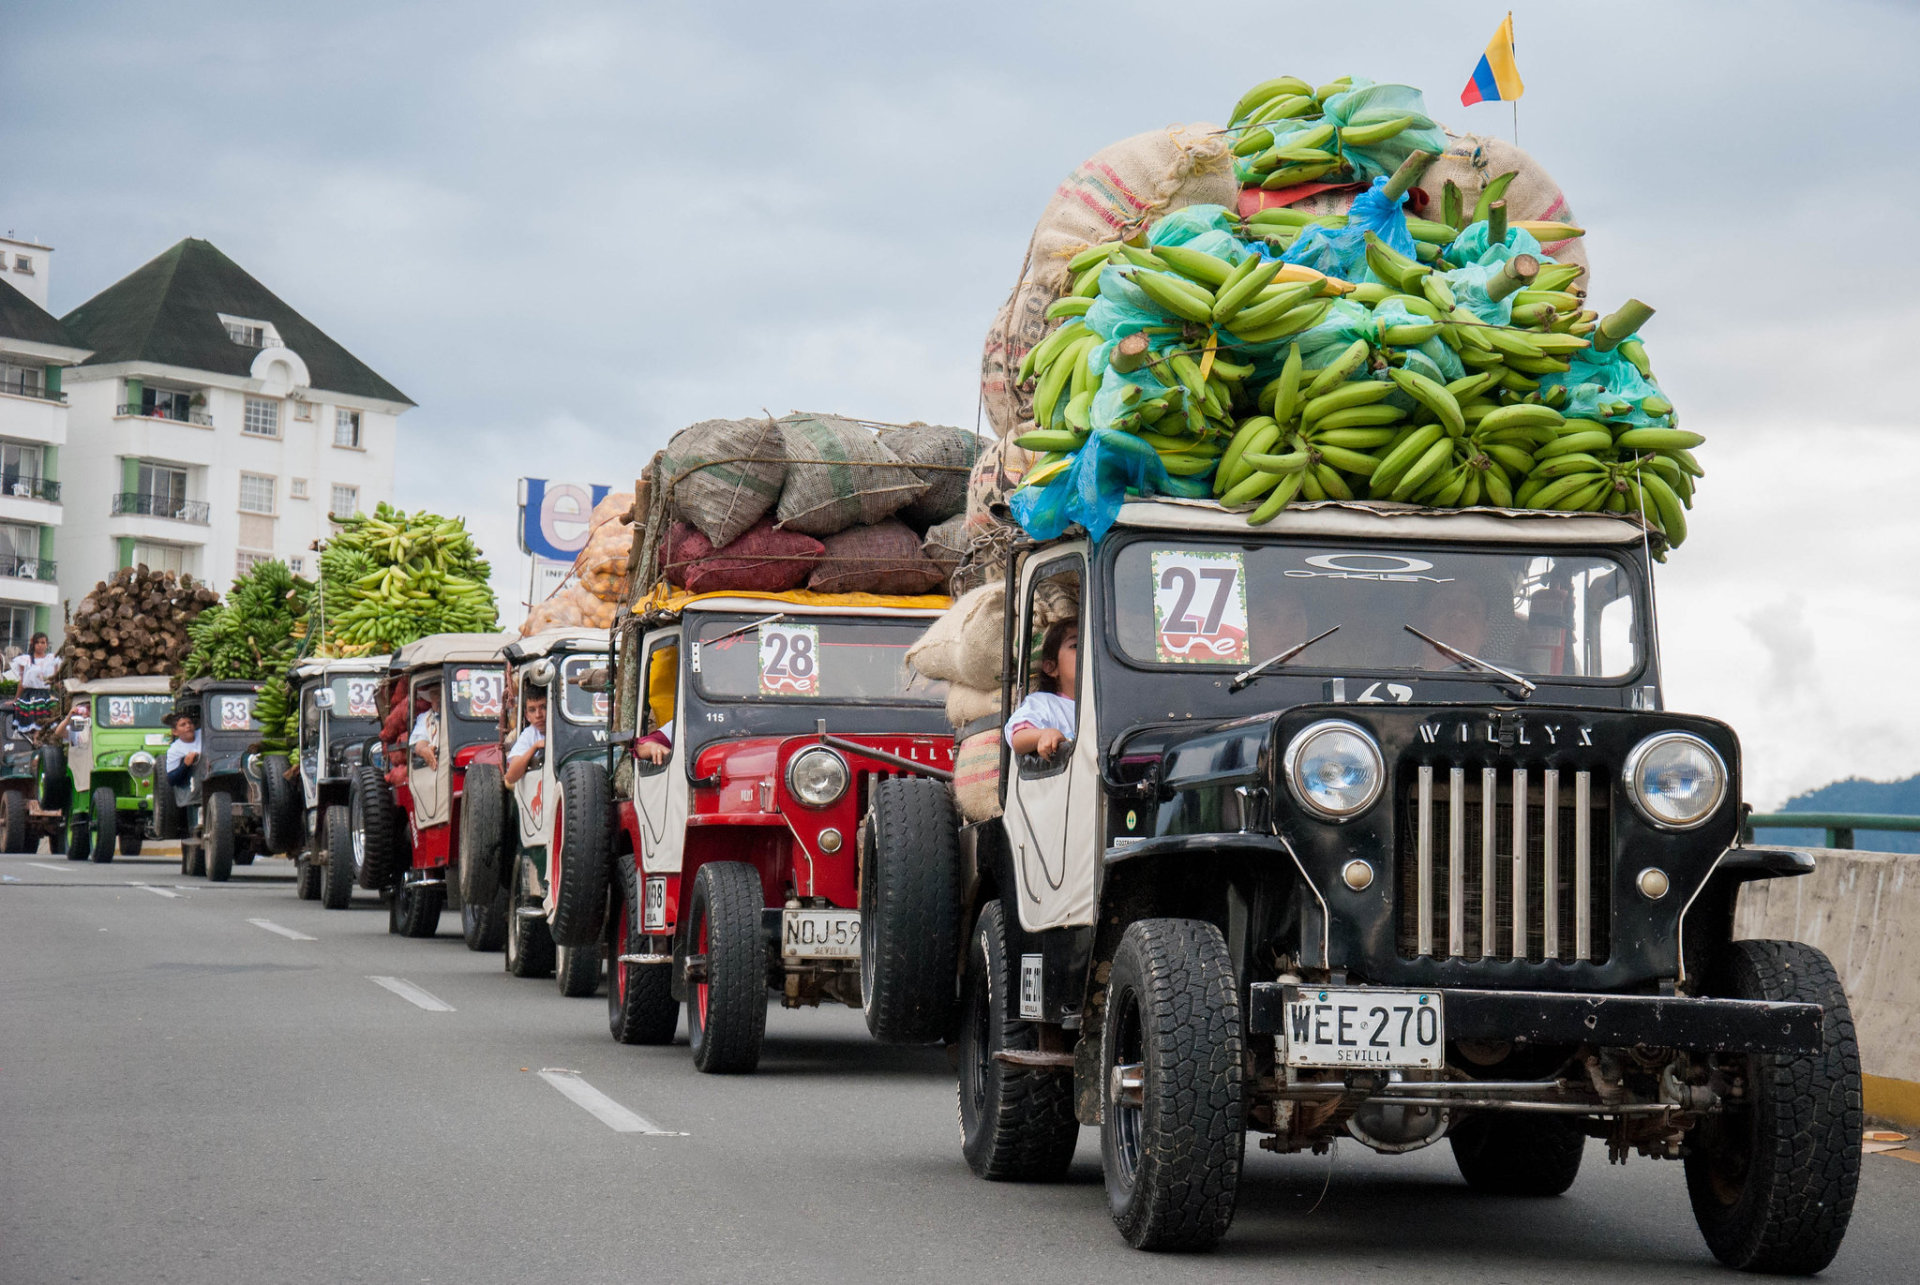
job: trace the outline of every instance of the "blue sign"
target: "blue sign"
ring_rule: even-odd
[[[571,562],[589,539],[588,521],[592,511],[613,489],[608,485],[594,484],[589,487],[540,479],[522,478],[520,482],[520,506],[519,539],[522,551],[552,561]]]

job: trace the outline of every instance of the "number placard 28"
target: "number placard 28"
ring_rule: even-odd
[[[1206,552],[1186,550],[1156,550],[1152,556],[1157,659],[1163,662],[1215,664],[1245,663],[1249,658],[1248,613],[1243,553],[1236,551]]]
[[[770,625],[760,626],[758,634],[759,689],[762,694],[810,697],[820,695],[818,628],[812,625]]]

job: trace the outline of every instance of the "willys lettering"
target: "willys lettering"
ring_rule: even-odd
[[[1419,725],[1418,733],[1423,744],[1465,743],[1482,739],[1491,744],[1556,747],[1561,745],[1588,747],[1593,745],[1591,728],[1575,722],[1529,723],[1523,720],[1491,717],[1485,720],[1459,719],[1450,724],[1441,720],[1430,720]]]

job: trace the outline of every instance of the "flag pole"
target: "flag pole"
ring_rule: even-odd
[[[1512,103],[1512,124],[1514,143],[1518,148],[1517,107],[1517,96]],[[1510,49],[1515,52],[1517,62],[1517,37],[1510,42]],[[1509,31],[1512,32],[1512,10],[1508,14]]]

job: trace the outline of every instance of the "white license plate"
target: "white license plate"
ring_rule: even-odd
[[[784,958],[834,958],[857,959],[860,953],[861,918],[857,911],[835,910],[788,910],[783,911],[781,951]]]
[[[1282,1032],[1286,1065],[1306,1067],[1398,1067],[1441,1068],[1444,1062],[1445,1039],[1443,1005],[1438,992],[1300,986],[1288,992]]]
[[[643,879],[642,916],[642,931],[650,933],[664,932],[666,928],[666,881],[664,877],[650,876]]]

